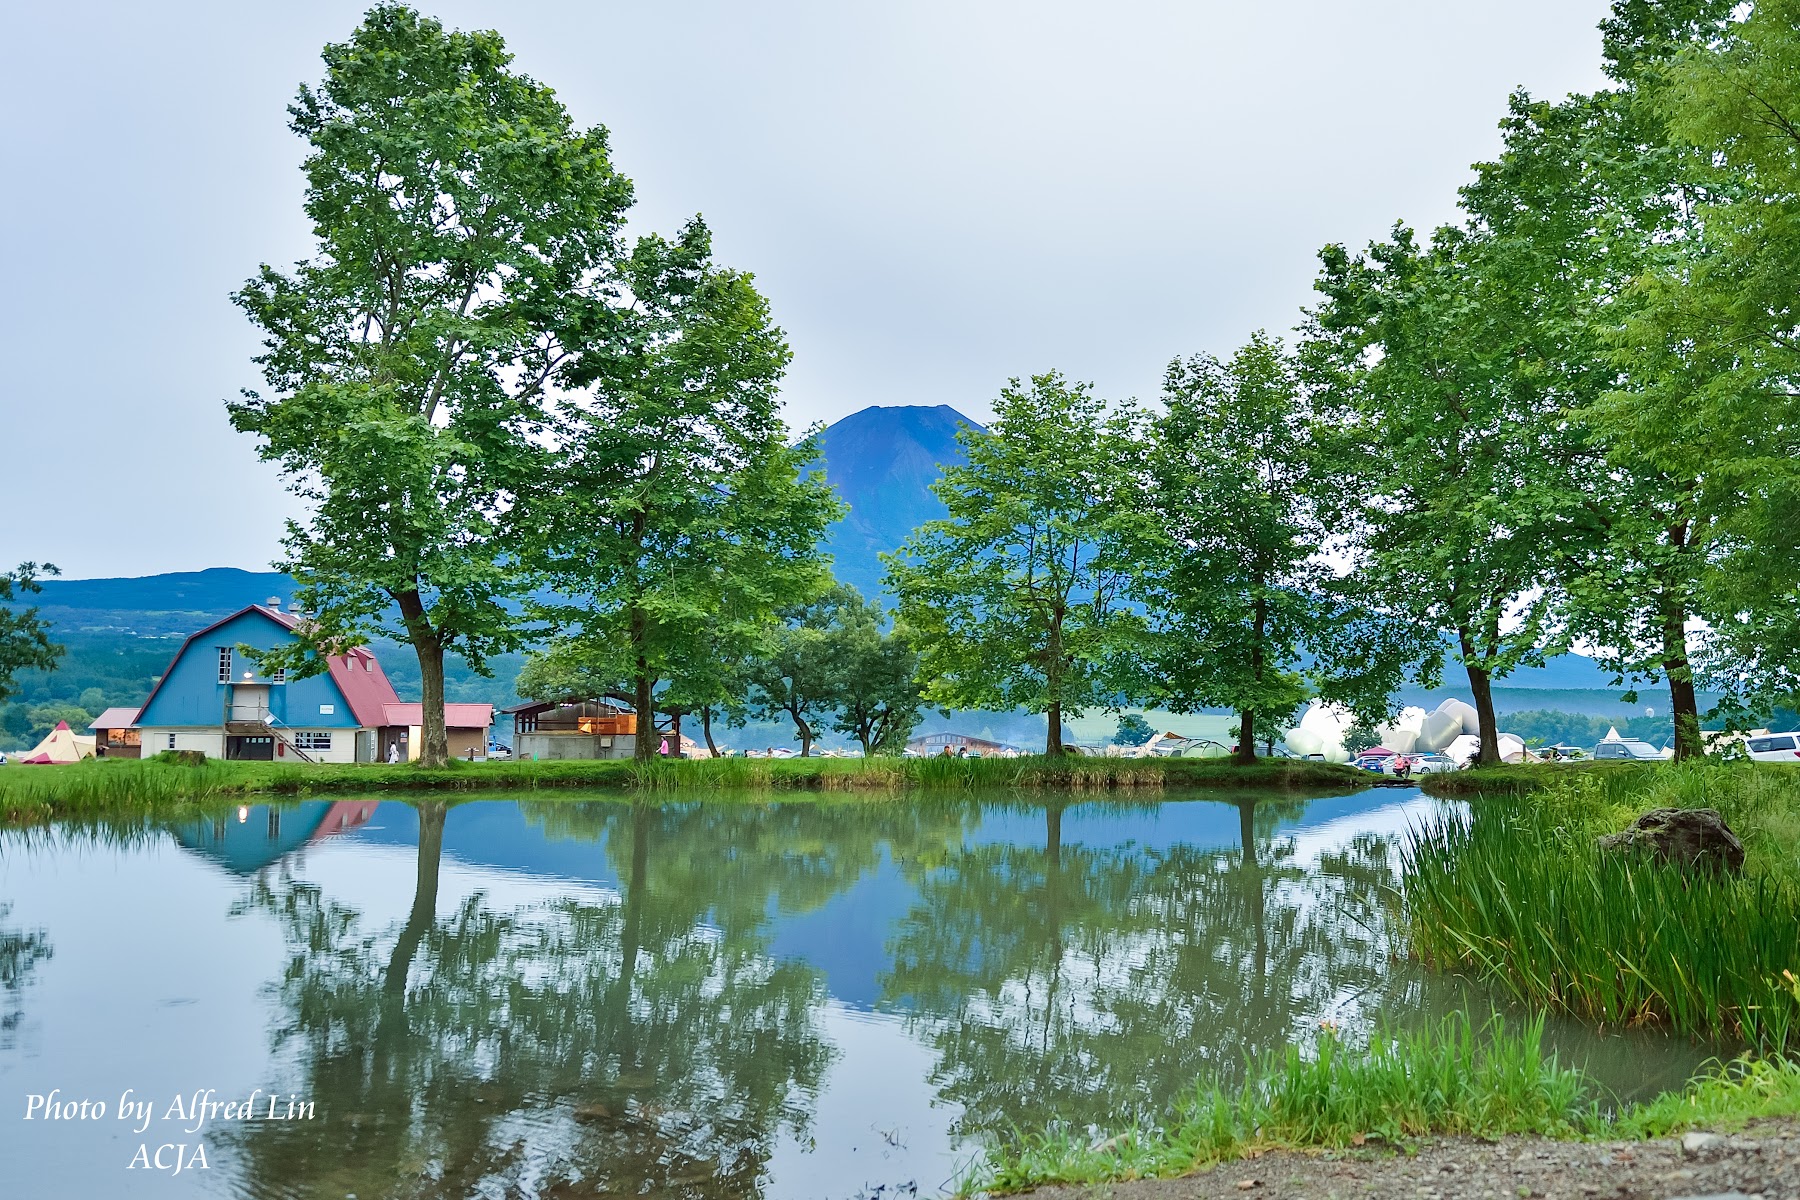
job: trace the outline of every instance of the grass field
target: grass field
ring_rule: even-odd
[[[308,765],[215,762],[189,765],[159,761],[91,760],[70,766],[0,767],[0,816],[12,824],[67,816],[144,811],[166,805],[239,795],[367,795],[431,791],[495,793],[560,789],[662,791],[732,790],[786,792],[832,791],[884,796],[914,790],[1001,789],[1093,791],[1187,788],[1345,793],[1367,786],[1368,776],[1338,765],[1279,759],[1242,767],[1225,760],[1069,758],[1054,759],[747,759],[569,762],[458,762],[431,771],[408,764]]]
[[[1517,1029],[1494,1018],[1479,1029],[1465,1017],[1455,1016],[1417,1033],[1375,1037],[1367,1046],[1349,1047],[1327,1030],[1308,1048],[1293,1047],[1258,1064],[1240,1088],[1205,1081],[1159,1125],[1107,1131],[1052,1129],[993,1146],[961,1185],[960,1194],[1017,1192],[1052,1183],[1090,1184],[1172,1176],[1275,1149],[1323,1149],[1375,1143],[1402,1149],[1412,1140],[1434,1135],[1652,1138],[1699,1126],[1730,1127],[1756,1117],[1800,1115],[1800,1066],[1786,1060],[1738,1060],[1701,1076],[1684,1088],[1641,1105],[1616,1106],[1581,1072],[1561,1065],[1543,1050],[1541,1019]]]

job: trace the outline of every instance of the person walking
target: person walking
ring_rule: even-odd
[[[387,755],[387,763],[393,765],[399,763],[399,754],[397,742],[390,742]]]

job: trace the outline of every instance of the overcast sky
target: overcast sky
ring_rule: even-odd
[[[978,419],[1007,377],[1058,368],[1114,397],[1153,396],[1168,358],[1201,350],[1226,354],[1253,329],[1289,330],[1308,300],[1318,247],[1379,237],[1396,218],[1426,227],[1450,218],[1469,163],[1492,155],[1509,89],[1552,97],[1602,86],[1597,31],[1605,0],[1260,0],[1256,3],[724,3],[454,2],[424,6],[452,26],[500,29],[522,70],[555,87],[579,123],[609,127],[617,166],[637,184],[636,226],[667,231],[697,211],[713,226],[720,260],[755,273],[796,353],[784,394],[793,426],[831,421],[867,405],[949,404]],[[76,578],[270,563],[291,504],[274,473],[226,423],[223,401],[256,381],[254,335],[226,297],[263,261],[286,264],[310,251],[301,205],[300,143],[287,131],[285,109],[299,82],[318,78],[320,46],[348,35],[366,5],[355,3],[60,3],[11,6],[7,71],[0,75],[0,217],[8,279],[0,304],[5,389],[0,404],[0,565],[51,558]]]

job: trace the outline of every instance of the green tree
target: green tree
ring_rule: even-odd
[[[1321,556],[1310,420],[1295,367],[1280,343],[1259,332],[1226,363],[1205,354],[1171,362],[1164,377],[1164,413],[1153,422],[1146,484],[1150,539],[1137,589],[1153,616],[1148,655],[1156,698],[1177,712],[1221,705],[1239,713],[1238,760],[1254,761],[1259,721],[1272,725],[1288,718],[1312,691],[1294,666],[1305,648],[1322,670],[1346,643],[1333,637],[1335,608],[1324,597],[1333,579]]]
[[[1701,584],[1709,620],[1712,680],[1764,711],[1800,692],[1800,410],[1800,348],[1793,336],[1800,309],[1800,69],[1800,5],[1793,0],[1763,0],[1743,8],[1718,1],[1692,4],[1698,19],[1661,35],[1659,56],[1615,73],[1637,82],[1653,120],[1712,188],[1694,197],[1694,219],[1704,236],[1685,238],[1680,255],[1665,251],[1636,281],[1617,343],[1627,366],[1655,381],[1610,405],[1600,418],[1631,452],[1662,462],[1684,451],[1705,468],[1694,473],[1703,509],[1717,521],[1716,555]]]
[[[551,90],[512,69],[498,34],[454,32],[398,4],[374,7],[348,41],[326,46],[324,80],[299,90],[289,125],[307,144],[305,205],[318,250],[287,273],[266,265],[233,297],[263,334],[262,368],[268,391],[228,405],[234,427],[257,436],[262,458],[278,463],[310,515],[289,525],[282,568],[296,575],[307,646],[268,659],[295,672],[324,670],[323,655],[377,631],[415,649],[424,703],[423,766],[445,761],[444,657],[454,652],[480,672],[489,656],[521,644],[520,622],[506,603],[520,576],[506,509],[537,461],[530,440],[546,390],[568,363],[578,298],[615,288],[610,265],[632,188],[610,165],[604,129],[577,130]]]
[[[554,422],[555,455],[525,495],[516,518],[529,533],[528,555],[562,600],[537,607],[561,625],[594,668],[629,682],[642,728],[650,728],[659,685],[673,684],[671,700],[685,711],[707,711],[727,698],[730,664],[745,656],[767,632],[778,606],[818,595],[829,583],[827,560],[818,547],[826,527],[843,513],[820,474],[805,469],[817,454],[810,440],[791,446],[777,407],[777,388],[790,354],[750,276],[714,265],[709,232],[695,219],[675,241],[641,238],[623,269],[632,304],[621,313],[604,295],[586,300],[581,328],[591,331],[566,374],[572,387]],[[650,738],[638,739],[639,758],[655,753]]]
[[[842,599],[827,635],[830,670],[833,680],[831,728],[858,740],[865,755],[898,754],[922,716],[922,690],[917,680],[918,658],[903,630],[890,628],[879,601],[865,601],[853,587],[842,585]]]
[[[57,575],[61,572],[52,564],[26,562],[9,572],[0,572],[0,702],[18,693],[15,675],[24,670],[52,671],[65,649],[49,640],[50,625],[35,606],[19,608],[24,597],[41,593],[40,575]]]
[[[1555,421],[1556,437],[1522,445],[1523,459],[1535,449],[1555,469],[1536,473],[1550,503],[1537,526],[1546,597],[1566,639],[1578,638],[1623,679],[1667,685],[1676,733],[1675,754],[1684,759],[1701,754],[1695,664],[1710,639],[1697,623],[1707,616],[1706,583],[1720,550],[1722,505],[1707,482],[1718,472],[1713,447],[1687,433],[1694,392],[1721,364],[1695,344],[1659,343],[1651,352],[1620,350],[1619,328],[1639,305],[1634,280],[1653,270],[1687,275],[1707,254],[1705,225],[1694,216],[1709,187],[1710,163],[1669,143],[1659,121],[1626,87],[1549,105],[1516,96],[1502,129],[1505,149],[1495,162],[1481,165],[1462,199],[1482,239],[1483,305],[1503,313],[1511,351],[1504,367]]]
[[[833,717],[840,699],[839,648],[837,634],[846,608],[861,609],[862,599],[855,589],[841,583],[814,601],[784,606],[780,613],[783,622],[768,635],[762,648],[750,657],[747,667],[748,692],[744,714],[753,719],[791,720],[804,757],[809,756],[820,725]]]
[[[1155,731],[1143,714],[1131,713],[1120,716],[1113,739],[1115,743],[1124,746],[1141,746],[1155,736]]]
[[[949,510],[946,519],[925,523],[886,561],[890,588],[900,597],[899,618],[918,648],[927,701],[943,707],[1030,711],[1047,715],[1046,754],[1061,754],[1063,719],[1115,699],[1142,623],[1124,599],[1134,567],[1129,552],[1131,465],[1138,454],[1131,414],[1112,415],[1087,384],[1071,384],[1054,372],[1006,386],[995,405],[996,419],[988,433],[959,432],[967,464],[946,468],[933,490]]]
[[[1321,252],[1323,267],[1316,285],[1324,300],[1309,314],[1304,357],[1320,419],[1321,450],[1345,500],[1331,515],[1349,531],[1350,587],[1368,608],[1412,622],[1419,632],[1452,633],[1480,720],[1480,762],[1499,761],[1492,683],[1519,665],[1540,661],[1553,639],[1544,585],[1555,540],[1566,536],[1574,437],[1561,411],[1570,398],[1555,387],[1512,292],[1532,285],[1478,225],[1442,228],[1425,246],[1404,226],[1360,257],[1332,245]],[[1429,687],[1436,679],[1443,652],[1435,649],[1424,658],[1420,677]]]

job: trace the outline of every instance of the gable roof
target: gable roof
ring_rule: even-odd
[[[365,647],[357,647],[344,655],[328,657],[326,661],[329,675],[349,706],[359,725],[371,727],[383,724],[383,705],[398,702],[398,697],[372,652]],[[258,605],[250,605],[187,636],[138,712],[147,712],[163,685],[172,674],[173,667],[197,640],[247,614],[254,613],[274,622],[288,632],[293,632],[300,620],[294,614]]]

